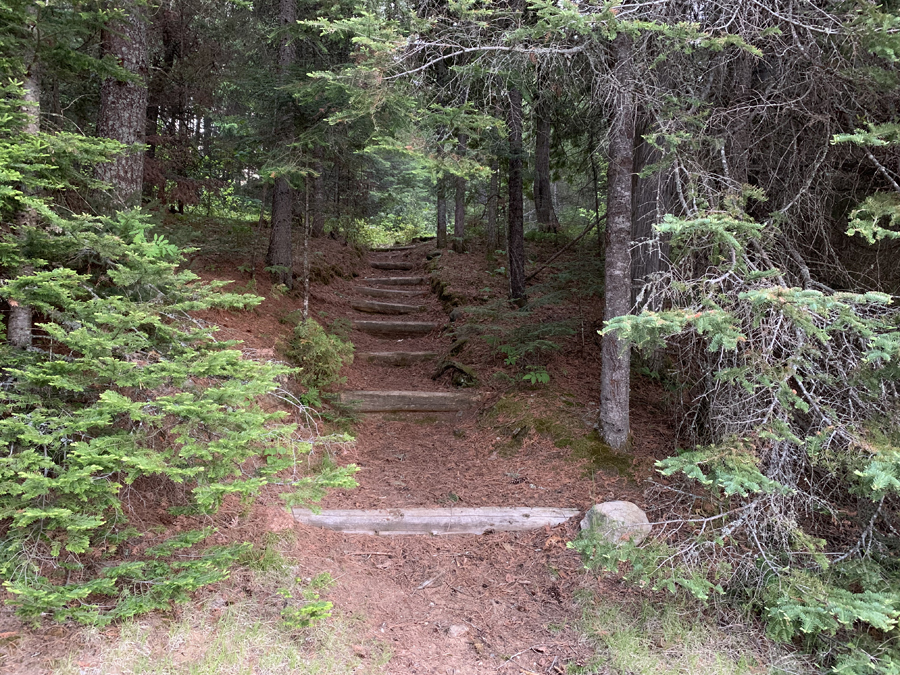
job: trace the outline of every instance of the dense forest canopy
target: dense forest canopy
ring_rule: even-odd
[[[104,621],[158,606],[220,576],[236,551],[212,549],[202,563],[172,570],[171,583],[141,597],[140,580],[160,573],[158,559],[98,571],[89,554],[130,536],[118,497],[123,485],[151,475],[191,486],[195,508],[214,509],[228,492],[250,494],[289,464],[297,446],[316,443],[257,407],[256,397],[279,387],[281,367],[252,363],[190,320],[192,310],[253,305],[254,297],[228,293],[183,269],[183,252],[153,229],[165,213],[194,218],[204,238],[215,239],[231,222],[267,229],[265,271],[283,292],[309,298],[309,256],[325,236],[364,246],[436,235],[436,247],[464,254],[477,244],[502,259],[511,315],[527,322],[536,270],[527,268],[526,239],[579,243],[596,276],[572,283],[600,285],[603,311],[599,430],[609,447],[627,451],[633,355],[674,388],[681,449],[660,464],[666,491],[690,513],[696,503],[712,504],[712,513],[667,527],[651,544],[611,549],[589,539],[576,543],[589,561],[661,588],[739,603],[763,617],[771,634],[820,654],[837,673],[896,673],[900,667],[900,450],[897,417],[900,184],[900,9],[892,2],[810,0],[609,2],[527,0],[387,2],[269,0],[63,1],[0,0],[0,258],[5,318],[0,473],[1,575],[26,612]],[[349,485],[349,472],[331,468],[292,487]],[[78,602],[93,593],[114,597],[131,588],[114,611]],[[270,461],[252,477],[239,468],[254,453]],[[64,562],[79,572],[63,585],[51,569]]]

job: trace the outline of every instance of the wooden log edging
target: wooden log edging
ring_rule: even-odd
[[[425,283],[426,279],[425,277],[417,276],[413,276],[409,277],[391,277],[369,278],[360,279],[363,281],[370,284],[385,285],[417,285]]]
[[[392,321],[364,321],[353,321],[352,325],[354,329],[377,336],[390,338],[420,336],[425,335],[441,327],[441,324],[434,322]]]
[[[362,300],[351,300],[351,307],[356,310],[371,313],[391,315],[399,315],[420,312],[425,310],[425,307],[421,305],[412,305]]]
[[[398,366],[408,366],[414,363],[426,361],[434,359],[438,357],[437,352],[362,352],[355,355],[355,359],[367,362],[381,365]]]
[[[414,264],[410,262],[395,262],[391,261],[379,262],[374,261],[370,262],[370,266],[375,269],[384,270],[411,270],[414,268]]]
[[[439,535],[482,534],[493,531],[523,531],[557,526],[580,514],[578,509],[542,507],[455,507],[451,508],[422,508],[359,510],[324,510],[316,514],[307,509],[295,508],[292,513],[295,519],[305,524],[350,534],[389,535]]]
[[[381,247],[376,247],[372,249],[373,252],[380,253],[384,253],[402,251],[411,250],[417,247],[414,245],[401,245],[403,246]]]
[[[356,411],[363,413],[388,412],[455,412],[473,407],[479,400],[478,395],[470,392],[437,392],[415,391],[345,391],[340,393],[339,400],[342,404],[354,407]]]
[[[401,299],[413,297],[420,297],[428,294],[430,290],[424,289],[408,290],[362,287],[357,287],[355,290],[364,295],[375,297],[391,299]]]

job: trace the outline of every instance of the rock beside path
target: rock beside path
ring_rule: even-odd
[[[612,501],[594,505],[587,513],[580,525],[582,530],[591,529],[595,530],[602,539],[614,544],[629,541],[635,544],[639,544],[650,534],[652,527],[644,511],[632,502],[624,501]]]

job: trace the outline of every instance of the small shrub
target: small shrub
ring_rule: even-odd
[[[317,321],[309,319],[297,325],[285,352],[285,356],[300,367],[296,378],[305,387],[320,390],[339,381],[339,374],[342,367],[352,363],[354,346],[349,342],[336,335],[327,333]]]

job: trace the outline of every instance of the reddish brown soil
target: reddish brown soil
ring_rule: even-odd
[[[341,613],[363,618],[368,639],[388,643],[393,655],[385,672],[398,674],[564,673],[566,664],[584,662],[592,651],[574,627],[580,613],[573,594],[581,587],[599,588],[597,579],[583,573],[578,555],[565,546],[577,533],[577,519],[551,530],[448,537],[380,537],[336,534],[292,522],[274,494],[263,494],[249,512],[229,501],[212,521],[220,528],[219,541],[260,541],[265,533],[292,529],[297,539],[290,556],[310,576],[327,571],[338,581],[328,596]],[[491,377],[503,363],[478,339],[466,351],[466,363],[474,365],[482,379],[483,409],[462,414],[368,415],[356,427],[357,442],[337,453],[337,462],[359,464],[358,489],[331,492],[321,504],[323,508],[383,508],[413,506],[550,506],[586,509],[599,500],[628,499],[645,507],[639,482],[597,470],[531,429],[515,452],[500,451],[509,439],[499,434],[484,411],[504,393],[503,380]],[[576,412],[591,421],[598,406],[599,343],[594,337],[598,318],[596,310],[582,318],[583,327],[548,364],[553,395],[578,402]],[[267,298],[253,313],[207,312],[200,318],[219,325],[222,339],[242,339],[248,358],[278,359],[278,348],[291,329],[279,320],[300,306],[296,297],[273,295],[262,273],[255,291]],[[28,633],[4,610],[0,629],[19,636],[5,663],[8,673],[47,673],[50,662],[72,648],[73,627],[52,625]],[[661,457],[672,443],[673,431],[659,423],[659,390],[639,381],[633,397],[636,475],[639,481],[653,459]],[[346,389],[452,390],[446,376],[433,382],[430,364],[394,369],[357,361],[346,373]],[[492,266],[479,253],[446,255],[435,267],[457,297],[476,300],[488,285],[495,297],[505,292],[505,279],[487,273]],[[418,265],[411,273],[369,270],[364,259],[328,239],[316,244],[324,250],[322,258],[352,276],[403,276],[427,274],[423,257],[434,245],[427,242],[408,252],[368,255],[373,259],[411,260]],[[327,325],[337,319],[379,319],[351,310],[350,301],[363,278],[337,278],[313,288],[310,314]],[[422,338],[388,341],[352,332],[357,351],[445,351],[453,339],[450,333],[438,331]],[[195,525],[167,515],[165,498],[157,496],[143,507],[145,524],[161,523],[173,529]],[[448,323],[447,311],[433,294],[423,298],[428,311],[407,318]],[[517,394],[539,406],[548,394],[542,389]],[[551,307],[540,310],[548,319],[566,310]],[[240,573],[229,583],[235,588],[244,582]],[[236,273],[238,284],[246,284],[250,277]]]

